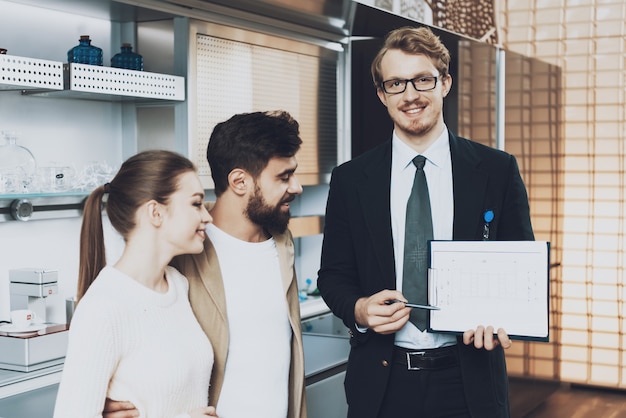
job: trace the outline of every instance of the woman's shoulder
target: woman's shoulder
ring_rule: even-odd
[[[97,296],[98,300],[101,295],[112,294],[118,294],[122,293],[122,289],[126,286],[126,277],[121,272],[110,266],[105,266],[100,272],[89,287],[83,299],[88,298],[93,298]]]
[[[107,266],[100,272],[87,291],[77,304],[77,311],[83,311],[88,312],[90,316],[113,316],[119,309],[119,307],[124,307],[127,303],[126,297],[129,293],[126,288],[128,284],[122,274],[113,268]]]

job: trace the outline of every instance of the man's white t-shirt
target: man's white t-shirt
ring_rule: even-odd
[[[278,418],[287,416],[292,329],[289,322],[286,291],[283,287],[276,244],[273,238],[257,243],[242,241],[225,233],[210,223],[206,231],[216,250],[225,288],[229,333],[229,347],[225,370],[225,376],[216,411],[221,418]]]

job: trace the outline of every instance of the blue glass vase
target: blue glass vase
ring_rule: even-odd
[[[79,41],[79,45],[76,46],[68,51],[68,63],[77,63],[103,66],[102,49],[91,44],[91,40],[88,35],[81,35]]]
[[[132,47],[130,43],[123,43],[121,46],[121,51],[112,57],[111,62],[112,67],[132,70],[143,71],[143,57],[139,54],[132,51]]]

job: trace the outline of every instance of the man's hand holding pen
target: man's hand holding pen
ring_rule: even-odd
[[[360,298],[355,305],[355,317],[358,326],[362,328],[368,328],[380,334],[388,334],[397,332],[404,326],[409,319],[410,312],[412,308],[407,307],[404,303],[397,303],[389,304],[385,301],[392,300],[406,300],[400,291],[392,290],[383,290],[369,297]]]
[[[385,305],[390,305],[396,303],[403,303],[406,307],[419,309],[434,310],[439,310],[440,308],[435,306],[429,305],[425,305],[410,303],[406,301],[395,299],[385,300]]]

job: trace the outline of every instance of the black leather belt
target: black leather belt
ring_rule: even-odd
[[[419,350],[406,349],[398,346],[394,346],[394,362],[406,366],[408,370],[432,370],[441,369],[457,365],[458,363],[457,350],[457,346],[450,346],[433,349]]]

